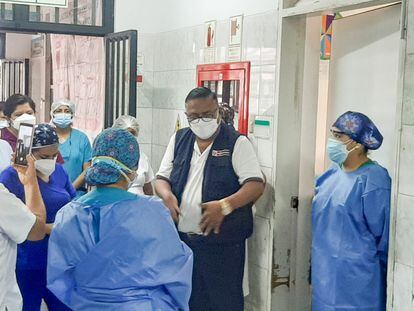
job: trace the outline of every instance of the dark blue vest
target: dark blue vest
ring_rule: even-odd
[[[206,162],[204,170],[204,176],[202,190],[202,202],[204,203],[225,198],[237,192],[241,187],[232,165],[232,155],[235,144],[240,134],[231,127],[222,123],[218,134],[214,141]],[[175,140],[175,144],[173,168],[170,177],[170,181],[172,190],[180,205],[183,192],[188,178],[195,141],[195,136],[189,128],[185,128],[177,132]],[[237,209],[225,218],[218,235],[213,233],[206,237],[206,241],[214,243],[237,243],[242,241],[249,237],[253,231],[252,203]]]

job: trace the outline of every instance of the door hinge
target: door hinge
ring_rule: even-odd
[[[292,209],[294,209],[298,210],[299,204],[299,200],[298,196],[293,196],[291,197],[291,201],[290,205]]]

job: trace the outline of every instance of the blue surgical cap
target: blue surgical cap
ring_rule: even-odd
[[[41,148],[54,145],[59,143],[59,139],[57,134],[55,128],[49,124],[40,124],[36,126],[35,125],[34,134],[32,145],[32,148],[35,149]]]
[[[353,140],[365,146],[367,149],[374,150],[378,149],[382,145],[383,137],[373,122],[365,115],[361,113],[357,112],[348,111],[339,117],[333,125],[333,126],[337,128],[342,132],[347,135]]]
[[[127,131],[113,128],[110,128],[103,131],[95,140],[93,146],[93,157],[92,166],[87,171],[85,178],[87,183],[91,185],[106,185],[116,183],[123,174],[127,174],[137,169],[140,156],[139,146],[135,137]]]

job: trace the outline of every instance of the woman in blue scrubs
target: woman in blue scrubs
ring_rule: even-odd
[[[381,146],[383,138],[378,129],[367,116],[356,112],[347,112],[338,118],[331,130],[332,136],[327,145],[328,156],[334,162],[333,166],[318,179],[316,185],[316,193],[313,203],[312,220],[313,224],[312,263],[313,311],[319,311],[384,311],[386,307],[386,281],[390,212],[391,180],[386,169],[368,158],[368,151],[377,149]]]
[[[75,195],[75,191],[64,169],[60,164],[56,164],[56,160],[58,152],[58,138],[55,130],[51,125],[45,124],[36,126],[34,136],[32,153],[35,158],[35,166],[37,170],[40,191],[46,208],[47,217],[46,221],[47,225],[47,235],[43,240],[36,242],[26,241],[18,246],[17,255],[16,274],[17,280],[23,299],[23,311],[40,311],[42,298],[47,305],[49,311],[61,311],[70,310],[55,297],[46,287],[46,277],[47,257],[49,236],[52,230],[56,214],[63,206],[70,202]],[[24,188],[19,179],[18,174],[13,167],[8,167],[0,176],[0,182],[12,193],[25,202]]]
[[[111,128],[104,131],[95,139],[92,165],[87,171],[85,180],[97,188],[64,207],[57,215],[54,229],[50,238],[48,264],[48,288],[63,302],[74,310],[97,311],[111,310],[124,311],[153,311],[157,310],[168,311],[187,310],[191,291],[191,286],[193,259],[191,250],[181,241],[168,210],[158,198],[146,196],[141,196],[128,192],[129,185],[135,178],[139,160],[139,148],[136,138],[125,130]]]
[[[72,128],[73,119],[75,112],[75,103],[65,100],[60,100],[53,103],[51,109],[51,115],[53,124],[56,126],[56,131],[59,138],[59,150],[64,160],[63,166],[67,173],[77,192],[77,195],[80,196],[86,193],[85,180],[85,171],[90,165],[92,154],[92,148],[87,135],[79,130]]]

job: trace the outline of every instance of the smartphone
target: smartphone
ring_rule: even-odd
[[[31,152],[34,133],[34,125],[31,124],[21,123],[19,129],[17,142],[16,147],[15,164],[21,166],[26,166],[28,165],[27,161],[27,157]]]

